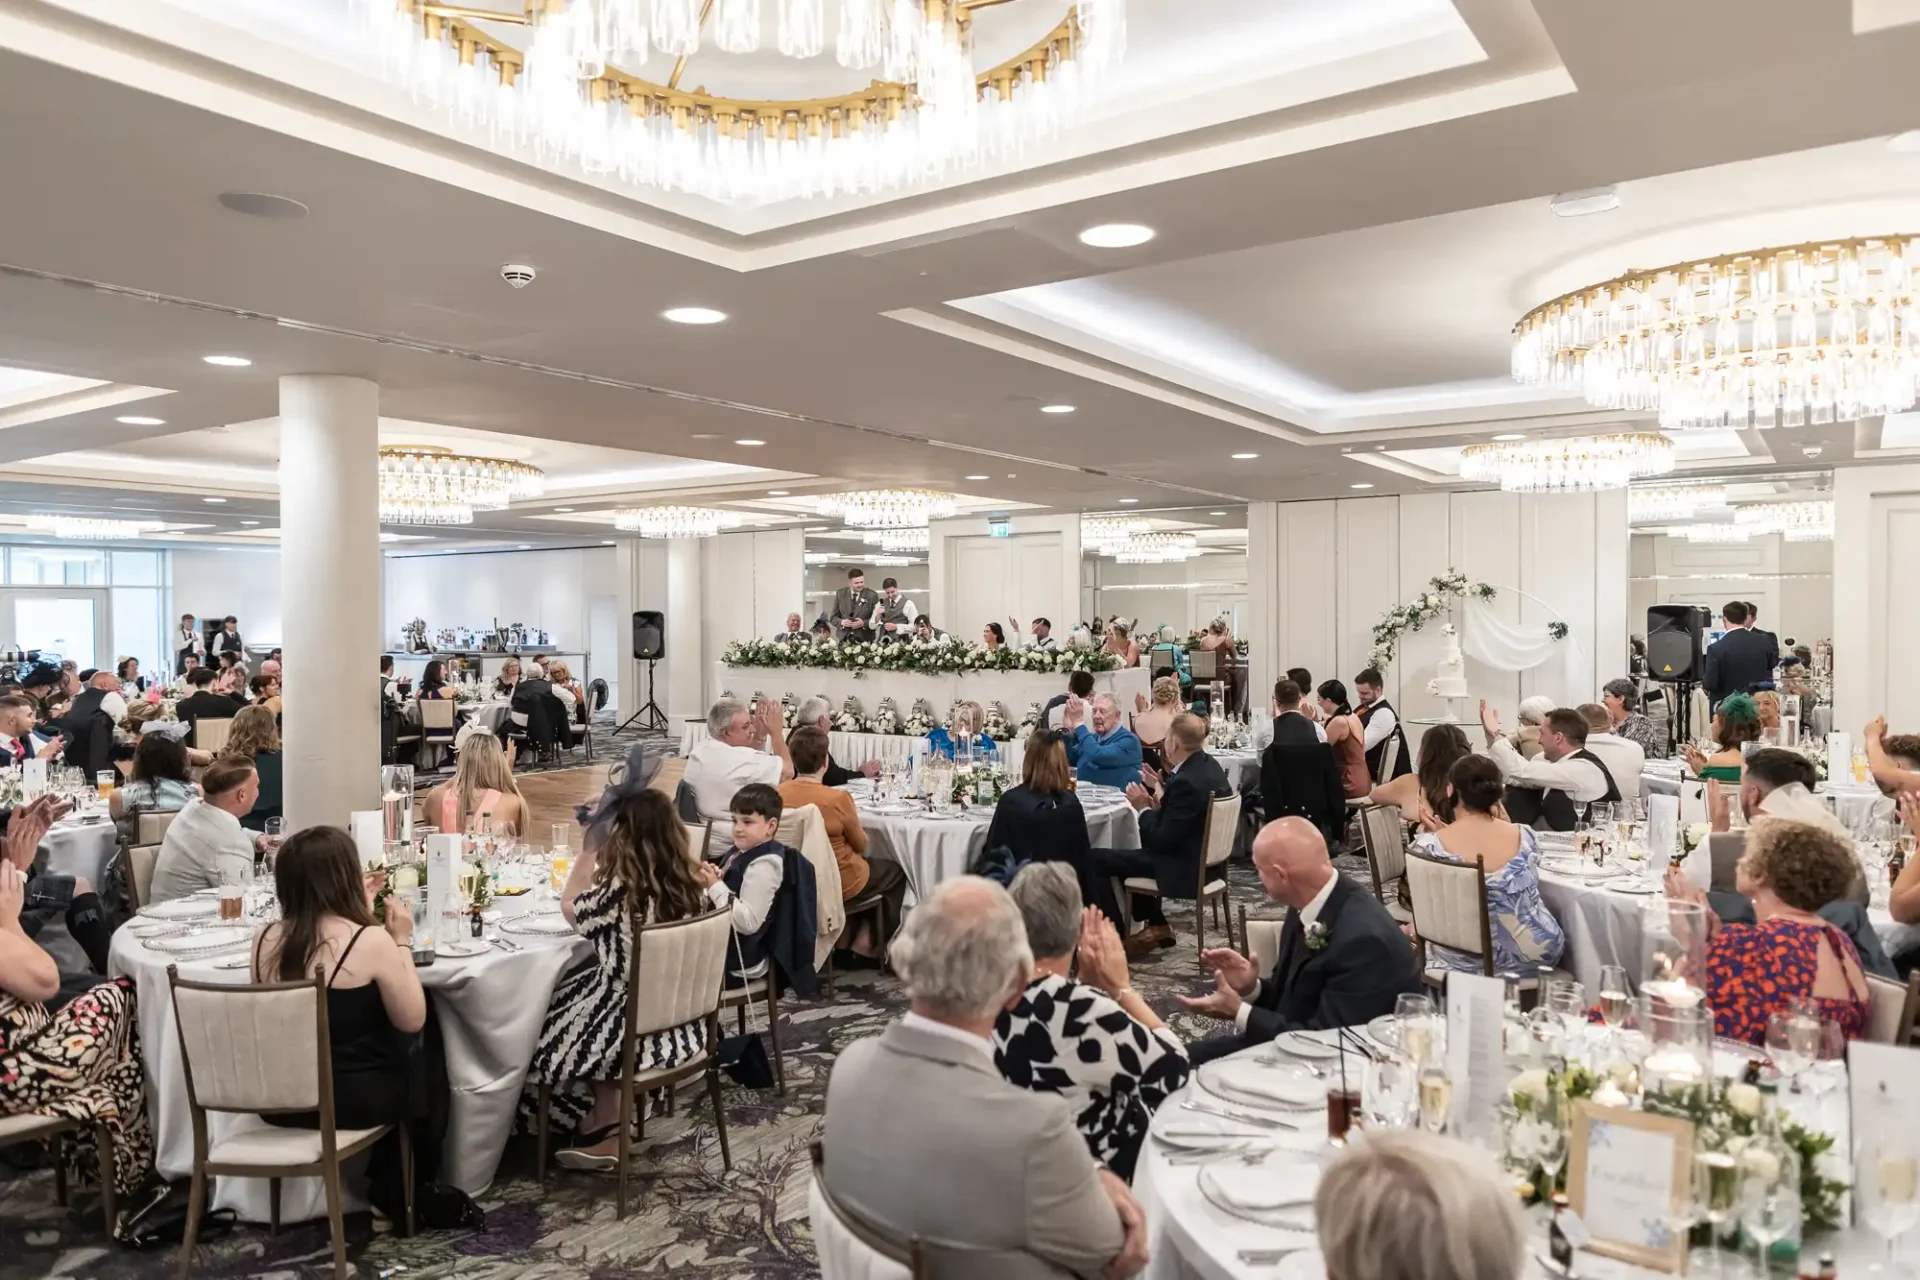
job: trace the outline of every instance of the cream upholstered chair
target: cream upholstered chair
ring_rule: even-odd
[[[137,843],[141,845],[157,846],[162,843],[166,832],[177,815],[175,812],[142,812],[137,815],[136,829]]]
[[[1916,1016],[1920,1014],[1920,971],[1916,971],[1904,984],[1872,974],[1865,974],[1869,991],[1870,1011],[1863,1038],[1873,1042],[1906,1046],[1911,1043]]]
[[[151,887],[159,851],[159,844],[147,845],[128,846],[126,851],[128,875],[127,880],[133,907],[137,910],[151,902]]]
[[[340,1162],[372,1146],[391,1126],[345,1130],[336,1129],[325,981],[317,974],[309,980],[239,986],[183,980],[173,964],[167,967],[193,1132],[194,1163],[179,1273],[183,1280],[189,1275],[198,1225],[208,1203],[207,1180],[211,1175],[270,1179],[270,1228],[278,1230],[281,1178],[318,1175],[322,1180],[330,1227],[335,1274],[341,1280],[348,1276]],[[318,1129],[251,1128],[210,1143],[207,1116],[210,1111],[261,1114],[317,1112]],[[400,1146],[409,1234],[412,1228],[412,1153],[405,1125],[400,1127]]]
[[[1405,923],[1411,918],[1407,909],[1398,899],[1406,875],[1408,839],[1402,813],[1398,805],[1372,805],[1362,811],[1360,817],[1363,847],[1366,853],[1376,896],[1398,922]]]
[[[0,1148],[27,1142],[48,1141],[52,1149],[56,1202],[64,1207],[68,1201],[67,1172],[64,1148],[65,1135],[83,1129],[81,1122],[60,1117],[32,1114],[0,1116]],[[96,1144],[106,1232],[111,1237],[116,1222],[115,1178],[112,1135],[103,1123],[92,1126]]]
[[[1257,974],[1263,979],[1271,975],[1278,962],[1281,935],[1284,928],[1284,920],[1259,919],[1249,920],[1243,905],[1239,910],[1240,930],[1241,938],[1247,949],[1246,954],[1253,963]]]
[[[219,718],[215,719],[201,719],[195,722],[193,734],[195,749],[216,754],[224,748],[230,735],[231,727],[231,718]]]
[[[431,749],[451,748],[456,740],[456,702],[449,698],[421,698],[416,700],[421,730],[420,752],[424,758]]]
[[[884,1232],[831,1192],[824,1179],[824,1148],[820,1139],[810,1144],[813,1173],[809,1193],[809,1215],[821,1280],[935,1280],[939,1277],[1000,1275],[1007,1261],[1030,1256],[948,1243],[935,1243],[914,1235],[903,1244],[888,1238]],[[1053,1271],[1050,1267],[1022,1268],[1021,1275],[1037,1270]]]
[[[1214,909],[1216,922],[1225,928],[1229,948],[1234,945],[1232,914],[1222,910],[1229,894],[1224,868],[1232,854],[1241,805],[1241,795],[1235,794],[1212,798],[1204,825],[1202,845],[1203,855],[1197,876],[1195,900],[1195,918],[1198,952],[1205,951],[1205,909],[1210,902]],[[1131,915],[1126,906],[1132,895],[1161,896],[1157,881],[1149,877],[1131,877],[1123,882],[1119,896],[1124,914]],[[1131,918],[1125,922],[1126,933],[1131,933]],[[1206,969],[1196,956],[1202,972]]]
[[[1406,854],[1405,874],[1424,967],[1424,949],[1428,941],[1480,957],[1485,976],[1495,974],[1483,859],[1467,863],[1437,858],[1412,848]]]
[[[732,942],[732,911],[724,909],[669,923],[635,924],[626,996],[626,1034],[622,1047],[616,1213],[623,1219],[627,1211],[627,1176],[634,1134],[634,1117],[639,1094],[705,1074],[725,1168],[732,1169],[718,1069],[719,1010],[726,965]],[[706,1023],[706,1043],[701,1051],[679,1066],[642,1070],[636,1065],[637,1045],[644,1036],[694,1022]],[[552,1083],[544,1080],[538,1084],[536,1142],[539,1178],[545,1184]]]

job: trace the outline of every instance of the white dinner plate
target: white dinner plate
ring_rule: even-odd
[[[491,949],[491,943],[484,939],[464,939],[448,944],[437,944],[435,948],[436,957],[462,958],[480,955]]]
[[[201,928],[196,928],[148,940],[146,945],[153,950],[168,954],[210,952],[248,945],[252,937],[252,928],[237,924],[225,924]]]
[[[1204,1064],[1199,1070],[1208,1075],[1208,1086],[1218,1092],[1263,1105],[1292,1109],[1320,1108],[1325,1104],[1327,1088],[1323,1082],[1303,1072],[1259,1060],[1234,1059]]]
[[[1616,878],[1623,874],[1617,866],[1598,866],[1588,861],[1567,858],[1563,859],[1542,859],[1542,869],[1546,872],[1568,878],[1587,880]]]
[[[1399,1030],[1397,1014],[1383,1014],[1370,1021],[1365,1028],[1367,1035],[1377,1044],[1390,1049],[1397,1049],[1399,1045]]]
[[[1284,1054],[1299,1058],[1320,1060],[1336,1058],[1341,1053],[1336,1032],[1319,1032],[1291,1031],[1283,1034],[1274,1040],[1275,1047]]]
[[[1662,886],[1658,883],[1627,880],[1609,883],[1602,887],[1611,892],[1634,895],[1649,896],[1662,892]]]
[[[141,908],[138,914],[143,917],[156,920],[181,920],[204,916],[218,916],[219,902],[217,895],[194,895],[151,904]]]
[[[1172,1109],[1157,1113],[1151,1131],[1155,1139],[1171,1149],[1186,1151],[1221,1151],[1226,1152],[1250,1150],[1270,1144],[1269,1131],[1201,1113]]]
[[[1306,1163],[1245,1165],[1238,1161],[1202,1166],[1200,1180],[1212,1196],[1238,1209],[1268,1214],[1305,1208],[1310,1212],[1320,1174],[1318,1166]],[[1311,1230],[1310,1215],[1306,1225]]]
[[[574,933],[573,927],[559,913],[545,914],[528,913],[507,919],[500,926],[503,932],[540,936],[564,936]]]

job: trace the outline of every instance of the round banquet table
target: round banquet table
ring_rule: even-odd
[[[116,828],[103,809],[96,809],[96,820],[88,821],[74,815],[53,825],[42,839],[36,854],[36,866],[51,874],[69,874],[84,877],[97,891],[105,885],[107,869],[118,849]],[[36,940],[55,958],[63,972],[86,972],[90,965],[82,949],[70,935],[63,915],[48,921]]]
[[[1820,783],[1816,790],[1839,820],[1856,834],[1863,833],[1877,819],[1893,816],[1891,806],[1873,783],[1855,783],[1849,780],[1838,783]],[[1682,821],[1704,820],[1698,807],[1699,783],[1685,776],[1678,761],[1651,761],[1641,775],[1641,796],[1664,795],[1683,796]],[[1693,783],[1690,792],[1687,783]]]
[[[1297,1231],[1253,1222],[1226,1212],[1209,1199],[1198,1184],[1204,1164],[1169,1160],[1170,1147],[1149,1136],[1140,1153],[1132,1188],[1148,1220],[1149,1260],[1143,1277],[1153,1280],[1324,1280],[1310,1230]],[[1323,1167],[1334,1150],[1326,1144],[1324,1110],[1266,1113],[1299,1121],[1301,1128],[1264,1131],[1258,1141],[1271,1141],[1276,1149],[1259,1168],[1270,1169],[1284,1177]],[[1822,1082],[1821,1092],[1781,1096],[1783,1110],[1808,1127],[1840,1135],[1829,1158],[1832,1176],[1845,1177],[1848,1106],[1843,1074]],[[1845,1230],[1813,1238],[1813,1249],[1833,1249],[1846,1275],[1884,1256],[1878,1237],[1866,1230]],[[1173,1119],[1208,1119],[1179,1108],[1189,1096],[1215,1106],[1229,1106],[1192,1081],[1162,1104],[1155,1118],[1155,1129]],[[1584,1252],[1578,1258],[1578,1273],[1593,1280],[1659,1275],[1621,1262]],[[1239,1260],[1240,1250],[1285,1248],[1300,1245],[1310,1248],[1278,1265],[1250,1265]],[[1528,1210],[1529,1251],[1545,1255],[1546,1225],[1544,1210]],[[1273,1052],[1262,1044],[1224,1061],[1236,1061]],[[1740,1059],[1725,1053],[1721,1073],[1737,1071]],[[1916,1247],[1910,1232],[1901,1252],[1908,1257]],[[1309,1206],[1298,1215],[1303,1223],[1312,1222]],[[1527,1276],[1542,1274],[1529,1265]]]
[[[442,957],[417,971],[434,1005],[445,1047],[451,1096],[449,1125],[440,1180],[477,1195],[490,1184],[512,1128],[525,1076],[555,985],[576,959],[591,954],[590,944],[575,935],[544,936],[508,933],[518,952],[496,946],[471,958]],[[191,1121],[166,971],[173,958],[150,947],[128,927],[116,932],[111,950],[112,972],[134,978],[158,1172],[172,1180],[190,1177],[193,1153]],[[215,1179],[212,1206],[233,1209],[246,1221],[269,1221],[269,1188],[266,1179]],[[182,977],[200,981],[246,984],[246,949],[206,959],[177,961]],[[282,1213],[284,1222],[324,1216],[325,1207],[319,1179],[284,1179]],[[257,1116],[209,1113],[211,1140],[265,1125]],[[537,900],[538,892],[495,899],[502,920],[532,910],[558,910],[558,902]]]
[[[861,824],[869,836],[867,856],[893,859],[904,867],[916,900],[924,900],[942,881],[966,874],[984,848],[993,807],[974,807],[942,817],[925,808],[909,814],[875,812],[872,783],[861,778],[846,785],[860,812]],[[1138,848],[1141,839],[1136,814],[1120,789],[1083,784],[1078,789],[1093,848]]]

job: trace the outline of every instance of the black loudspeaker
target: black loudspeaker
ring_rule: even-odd
[[[1708,620],[1707,610],[1697,606],[1668,604],[1649,607],[1647,618],[1647,657],[1649,674],[1655,681],[1697,683],[1701,677],[1703,638]]]
[[[666,656],[665,643],[665,616],[663,612],[644,610],[634,613],[632,618],[634,659],[650,661],[662,659]]]

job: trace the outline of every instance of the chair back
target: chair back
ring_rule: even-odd
[[[420,722],[423,730],[436,730],[450,732],[454,729],[456,705],[453,699],[431,698],[422,698],[417,703],[420,713]]]
[[[814,952],[814,965],[817,972],[831,956],[834,943],[845,928],[845,907],[838,863],[822,816],[817,806],[809,804],[784,811],[777,833],[780,842],[801,851],[814,870],[817,930]]]
[[[1906,1045],[1911,1042],[1916,1013],[1920,1011],[1920,971],[1916,971],[1907,982],[1903,983],[1868,973],[1863,975],[1867,982],[1870,1008],[1863,1038],[1876,1043]]]
[[[649,788],[677,798],[678,789],[687,768],[687,760],[683,757],[670,757],[661,761],[654,775],[647,784]]]
[[[200,719],[194,723],[194,744],[196,749],[216,754],[225,748],[230,735],[232,721],[230,717],[216,719]]]
[[[681,818],[690,825],[705,821],[699,810],[697,799],[691,786],[682,779],[677,782],[673,794],[676,808]]]
[[[160,845],[131,845],[127,850],[128,885],[133,899],[132,904],[136,910],[151,901],[151,886]]]
[[[718,1010],[732,935],[732,911],[723,908],[679,921],[643,925],[636,928],[628,996],[628,1046],[647,1034],[676,1027],[712,1015]]]
[[[586,687],[586,719],[591,720],[592,716],[604,708],[610,699],[610,690],[607,681],[602,678],[593,678]]]
[[[199,1110],[255,1113],[321,1110],[323,1118],[331,1118],[332,1102],[324,978],[316,975],[308,980],[238,986],[180,979],[176,966],[167,967],[189,1101]]]
[[[827,1187],[823,1175],[824,1154],[820,1141],[812,1142],[813,1175],[809,1195],[809,1216],[822,1280],[917,1280],[925,1272],[915,1267],[914,1248],[897,1245],[839,1202]]]
[[[1249,957],[1254,963],[1257,972],[1263,979],[1271,975],[1277,963],[1284,920],[1247,920],[1242,908],[1241,926],[1243,938],[1248,948]]]
[[[1746,831],[1711,832],[1707,839],[1712,890],[1720,892],[1737,892],[1737,865],[1745,850]]]
[[[137,814],[136,831],[138,844],[156,846],[161,843],[167,830],[177,815],[173,812],[145,812]]]
[[[1210,805],[1203,838],[1203,871],[1226,863],[1232,855],[1237,833],[1242,797],[1238,793],[1213,798]]]
[[[1385,886],[1400,879],[1407,873],[1407,831],[1398,805],[1374,805],[1361,811],[1362,838],[1377,896],[1385,899]]]
[[[1213,679],[1219,674],[1217,667],[1217,652],[1213,650],[1197,649],[1189,652],[1189,674],[1196,681]]]
[[[1415,848],[1407,851],[1406,878],[1415,929],[1422,940],[1482,957],[1484,974],[1493,975],[1493,954],[1483,861],[1477,858],[1470,864],[1434,857]]]

